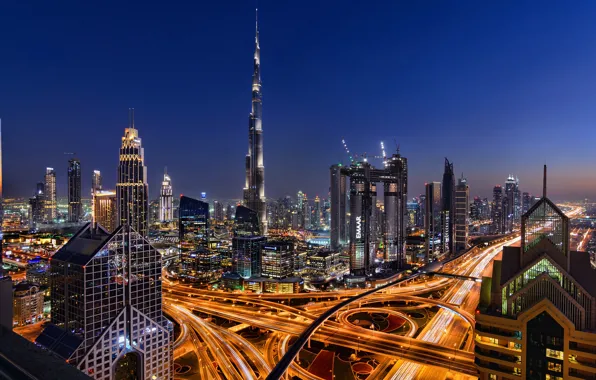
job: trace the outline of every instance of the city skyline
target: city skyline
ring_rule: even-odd
[[[596,157],[589,146],[589,123],[596,118],[586,100],[592,80],[584,77],[593,60],[587,35],[595,9],[587,3],[584,9],[536,9],[526,2],[512,10],[495,4],[479,9],[466,3],[433,7],[422,5],[379,5],[356,10],[331,4],[296,7],[264,1],[259,8],[263,51],[267,136],[267,196],[274,199],[303,190],[312,200],[316,194],[325,199],[328,191],[328,166],[348,159],[340,142],[343,136],[353,151],[379,155],[379,142],[384,140],[388,152],[394,151],[394,138],[410,161],[409,198],[423,193],[424,183],[441,180],[443,156],[452,159],[457,178],[464,172],[470,187],[470,196],[489,197],[495,184],[503,185],[510,172],[520,178],[520,190],[538,195],[541,181],[535,169],[545,162],[551,167],[553,200],[592,198],[596,195],[587,163]],[[205,190],[211,199],[241,199],[247,102],[254,42],[253,5],[238,3],[231,7],[210,4],[202,8],[200,21],[169,8],[163,16],[183,43],[170,44],[163,28],[151,27],[151,20],[163,14],[150,7],[135,9],[138,18],[129,25],[115,21],[115,30],[100,36],[102,12],[90,16],[85,25],[65,19],[65,26],[77,26],[91,39],[82,47],[75,36],[60,42],[69,53],[63,56],[52,51],[62,30],[49,27],[47,38],[38,36],[46,21],[40,16],[27,18],[21,25],[5,24],[0,28],[31,28],[6,46],[7,58],[0,66],[7,73],[6,92],[0,95],[0,112],[5,122],[5,196],[31,197],[45,167],[55,167],[58,197],[66,197],[66,160],[62,153],[76,150],[81,161],[83,197],[90,193],[89,175],[94,168],[102,171],[107,187],[115,187],[117,173],[116,136],[120,137],[126,109],[134,106],[147,152],[148,179],[151,199],[157,198],[163,165],[170,168],[174,193],[196,195]],[[558,149],[547,137],[563,129],[575,128],[581,136],[559,134],[558,142],[574,149]],[[195,140],[201,149],[179,149],[176,135]],[[32,52],[47,51],[47,57],[33,60],[19,49],[29,45]],[[153,60],[156,46],[174,54],[175,59]],[[26,6],[10,5],[6,12],[29,15]],[[77,132],[82,125],[96,132],[92,139]],[[144,59],[130,63],[120,63],[136,54]],[[16,93],[32,93],[30,100],[9,95]],[[196,52],[187,52],[186,43],[197,46]],[[213,38],[204,39],[207,30],[215,30]],[[347,73],[367,80],[347,80]],[[329,18],[337,10],[341,22]],[[23,143],[29,145],[25,157],[21,152]],[[139,26],[148,36],[132,32]],[[301,89],[304,78],[314,79]],[[477,39],[464,39],[469,34],[478,34]],[[163,133],[172,133],[169,145]],[[78,83],[89,78],[88,88]],[[201,92],[206,80],[210,91]],[[568,61],[577,62],[569,72]],[[521,32],[512,44],[505,43]],[[128,36],[120,41],[118,33]]]

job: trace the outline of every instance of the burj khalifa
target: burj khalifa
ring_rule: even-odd
[[[262,236],[267,233],[267,216],[264,183],[263,142],[262,131],[262,86],[260,72],[260,48],[259,41],[258,20],[257,18],[256,27],[254,61],[254,65],[252,81],[252,110],[249,116],[249,143],[245,166],[246,172],[246,178],[244,190],[244,202],[245,206],[257,212],[259,219]]]

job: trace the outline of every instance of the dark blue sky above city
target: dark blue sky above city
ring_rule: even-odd
[[[376,2],[314,1],[289,2],[260,0],[259,5],[263,91],[263,117],[266,195],[275,198],[303,190],[310,196],[327,197],[330,164],[349,161],[340,141],[344,137],[352,151],[380,155],[380,140],[392,152],[396,140],[409,162],[409,198],[422,193],[424,182],[441,180],[444,156],[455,162],[455,172],[467,176],[471,195],[489,196],[493,185],[504,182],[509,173],[519,176],[521,190],[539,194],[543,163],[549,164],[549,195],[556,200],[596,197],[595,141],[596,105],[596,2],[481,1],[380,1]],[[76,152],[82,163],[84,195],[89,193],[92,169],[102,170],[105,188],[115,188],[120,140],[127,123],[128,107],[135,107],[136,124],[144,144],[151,196],[156,198],[165,165],[173,180],[174,192],[195,196],[205,190],[210,198],[242,198],[254,41],[254,1],[202,2],[176,1],[160,2],[8,1],[0,3],[0,115],[2,119],[5,196],[31,196],[47,165],[58,171],[58,197],[66,195],[67,152]]]

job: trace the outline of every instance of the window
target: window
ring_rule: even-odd
[[[561,372],[562,370],[562,366],[560,363],[556,363],[552,362],[549,361],[547,367],[549,371],[557,372]]]
[[[551,349],[547,348],[546,351],[546,356],[550,358],[561,360],[563,360],[564,356],[564,353],[561,351]]]
[[[551,375],[550,374],[546,374],[545,379],[546,380],[563,380],[563,377]]]
[[[497,380],[497,375],[490,373],[489,374],[489,380]]]

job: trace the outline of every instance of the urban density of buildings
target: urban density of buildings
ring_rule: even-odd
[[[65,152],[59,167],[47,159],[26,186],[26,196],[5,198],[2,186],[2,137],[0,129],[0,379],[95,379],[99,380],[250,379],[366,380],[383,379],[579,380],[596,378],[596,203],[587,200],[555,202],[547,197],[547,170],[544,164],[541,196],[532,196],[530,177],[500,174],[482,191],[479,177],[467,169],[468,162],[454,162],[425,151],[434,167],[413,183],[416,161],[398,145],[388,156],[382,141],[380,156],[353,153],[342,138],[348,164],[316,162],[329,187],[317,195],[305,180],[301,191],[292,177],[290,195],[265,196],[260,30],[256,19],[252,64],[247,50],[247,86],[252,66],[252,85],[248,130],[248,149],[243,166],[238,155],[235,191],[237,199],[212,197],[213,184],[204,173],[187,173],[199,178],[200,187],[185,195],[189,182],[173,168],[148,175],[148,166],[159,160],[154,147],[165,143],[164,135],[142,129],[144,147],[132,107],[123,137],[119,131],[105,160],[87,164],[86,155]],[[198,144],[192,159],[203,160],[204,145]],[[200,144],[215,143],[206,138]]]

